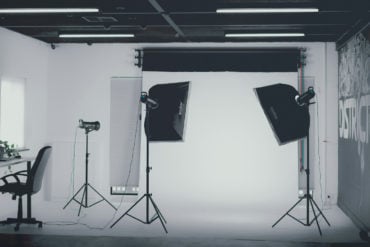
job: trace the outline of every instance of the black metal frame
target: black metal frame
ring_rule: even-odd
[[[159,219],[163,228],[166,233],[168,233],[167,228],[166,230],[165,223],[168,223],[167,222],[158,207],[154,201],[150,192],[149,181],[150,170],[153,168],[149,166],[149,141],[150,137],[149,126],[149,114],[150,108],[147,103],[146,106],[146,121],[147,121],[145,125],[147,138],[146,139],[146,193],[142,196],[123,214],[109,227],[111,228],[114,226],[126,215],[144,224],[150,224],[154,222],[155,220]],[[146,216],[145,221],[134,216],[128,213],[138,204],[138,203],[144,199],[145,197],[146,201]],[[149,215],[150,213],[149,208],[149,204],[151,203],[155,211],[155,213],[150,219]]]
[[[305,170],[306,174],[307,183],[306,194],[295,203],[289,210],[272,225],[272,227],[276,226],[285,216],[288,216],[305,226],[311,226],[315,220],[318,227],[318,229],[321,236],[322,232],[319,223],[317,219],[321,215],[329,226],[330,226],[330,224],[327,219],[323,213],[320,209],[310,193],[310,176],[309,155],[309,133],[307,133],[307,138],[306,136],[307,144],[307,166]],[[306,222],[304,222],[291,215],[290,212],[304,199],[306,199]],[[314,216],[314,217],[310,222],[310,205],[311,205]],[[315,207],[317,208],[318,214],[316,214]]]
[[[106,201],[110,206],[116,210],[118,209],[115,207],[88,182],[88,163],[89,159],[88,144],[88,133],[92,130],[85,129],[86,140],[86,144],[85,165],[85,182],[80,188],[67,203],[63,208],[64,209],[73,201],[77,202],[80,205],[78,215],[79,217],[81,210],[82,207],[87,208],[91,207],[103,201]],[[88,202],[88,186],[100,196],[101,200],[100,200],[89,205]],[[83,190],[83,194],[81,200],[81,201],[76,200],[76,196]]]

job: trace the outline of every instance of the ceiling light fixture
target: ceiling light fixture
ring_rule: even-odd
[[[135,37],[134,34],[61,34],[60,33],[59,38],[131,38]]]
[[[317,8],[224,8],[220,9],[217,9],[216,12],[219,13],[310,13],[317,12],[320,10]]]
[[[227,33],[229,34],[225,34],[225,37],[232,38],[259,38],[280,37],[303,37],[306,35],[303,33]]]
[[[34,14],[53,13],[90,13],[99,12],[99,8],[3,8],[5,9],[0,9],[0,14]]]

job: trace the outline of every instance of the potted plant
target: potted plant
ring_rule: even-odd
[[[8,142],[9,141],[1,141],[0,139],[0,159],[16,158],[20,156],[17,150],[16,149],[14,144],[9,145]]]

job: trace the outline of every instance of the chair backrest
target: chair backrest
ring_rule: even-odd
[[[31,169],[30,174],[28,174],[27,185],[31,189],[32,193],[37,193],[41,188],[43,177],[44,172],[46,167],[46,165],[50,156],[51,150],[51,146],[44,146],[38,153],[36,159]]]

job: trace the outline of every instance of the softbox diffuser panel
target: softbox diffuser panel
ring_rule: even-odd
[[[268,86],[255,88],[255,91],[264,112],[271,126],[279,144],[280,145],[306,137],[308,133],[310,121],[308,107],[299,105],[296,101],[295,97],[300,94],[295,88],[289,85],[283,84],[276,84]]]
[[[189,82],[177,82],[179,83],[159,84],[154,86],[149,89],[149,97],[154,100],[159,104],[158,108],[150,110],[148,118],[146,121],[146,133],[150,141],[179,141],[183,140],[187,102],[189,87]]]

